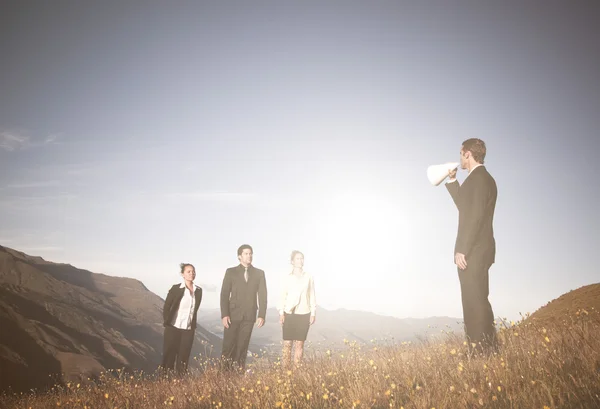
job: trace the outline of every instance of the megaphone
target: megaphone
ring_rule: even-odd
[[[432,185],[437,186],[448,176],[449,171],[456,169],[460,163],[454,162],[449,162],[444,164],[434,165],[429,166],[427,170],[427,176],[429,180]]]

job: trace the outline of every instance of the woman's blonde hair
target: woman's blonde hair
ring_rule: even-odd
[[[304,258],[304,254],[301,251],[295,250],[291,253],[290,261],[293,261],[295,256],[298,254],[301,254]]]

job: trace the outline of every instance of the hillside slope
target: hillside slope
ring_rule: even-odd
[[[535,323],[542,324],[553,322],[560,320],[564,320],[567,316],[575,314],[580,310],[584,310],[588,311],[592,309],[600,311],[600,283],[597,283],[584,286],[574,290],[570,291],[551,301],[534,312],[528,319]]]
[[[49,386],[54,383],[53,374],[63,374],[62,380],[77,379],[81,376],[91,376],[109,368],[121,368],[151,372],[159,365],[162,354],[162,313],[163,299],[148,290],[139,280],[107,276],[76,268],[68,264],[57,264],[0,246],[0,391],[9,387],[17,391]],[[220,339],[199,326],[192,355],[217,356],[220,352]]]

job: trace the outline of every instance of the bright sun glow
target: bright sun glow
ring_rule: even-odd
[[[403,244],[403,229],[398,229],[403,222],[391,202],[382,197],[371,194],[366,194],[347,193],[334,196],[324,204],[324,209],[319,226],[319,238],[322,246],[327,249],[327,254],[341,256],[350,256],[352,265],[356,268],[370,268],[384,264],[395,257],[394,249]]]

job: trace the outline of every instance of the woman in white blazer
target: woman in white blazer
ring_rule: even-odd
[[[304,256],[302,252],[294,250],[291,255],[291,262],[293,269],[285,276],[283,281],[278,304],[278,308],[283,336],[283,364],[285,368],[289,368],[291,363],[291,357],[292,347],[294,347],[294,360],[295,366],[298,366],[303,356],[304,343],[307,337],[309,327],[315,322],[316,314],[316,301],[314,281],[313,276],[303,270],[304,260]]]

